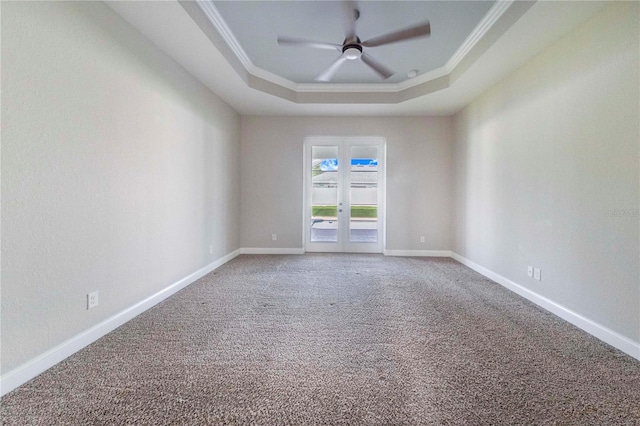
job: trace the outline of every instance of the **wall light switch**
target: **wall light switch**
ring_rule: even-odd
[[[534,279],[540,281],[541,281],[541,270],[538,268],[534,268]]]

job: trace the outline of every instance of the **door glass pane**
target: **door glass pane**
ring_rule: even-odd
[[[350,174],[350,203],[351,207],[349,229],[349,241],[361,243],[376,243],[378,239],[378,163],[377,146],[352,146],[350,154],[351,169]]]
[[[311,220],[310,240],[313,242],[338,242],[338,222],[337,218],[338,196],[338,146],[312,146],[312,164],[311,173],[312,185]]]

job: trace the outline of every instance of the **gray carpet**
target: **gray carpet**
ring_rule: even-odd
[[[111,425],[124,424],[399,425],[548,425],[640,425],[640,363],[450,259],[384,257],[377,255],[307,255],[301,256],[241,256],[2,398],[0,412],[3,425]]]

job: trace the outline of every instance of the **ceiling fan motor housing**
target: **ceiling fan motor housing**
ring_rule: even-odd
[[[363,50],[362,48],[360,39],[356,36],[355,40],[345,40],[342,48],[342,52],[344,56],[348,59],[353,60],[358,59],[361,55]]]
[[[362,47],[358,45],[348,45],[343,47],[342,52],[343,50],[343,54],[347,59],[352,60],[358,59],[361,56],[362,52]]]

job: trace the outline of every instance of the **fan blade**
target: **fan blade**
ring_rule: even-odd
[[[337,44],[322,42],[293,37],[279,36],[277,40],[278,44],[283,45],[290,45],[304,47],[309,47],[321,49],[328,49],[333,50],[342,51],[342,46]]]
[[[343,12],[343,24],[345,35],[345,40],[356,40],[356,21],[359,16],[359,12],[357,8],[357,2],[349,0],[342,1],[344,11]]]
[[[425,23],[384,35],[373,38],[361,43],[364,47],[374,47],[397,42],[409,39],[430,35],[430,24],[428,20]]]
[[[384,79],[391,77],[395,73],[389,69],[367,54],[363,53],[360,57],[364,63],[370,67],[379,75]]]
[[[342,63],[348,60],[344,55],[341,55],[324,71],[317,77],[315,79],[316,81],[327,82],[331,80],[331,79]]]

